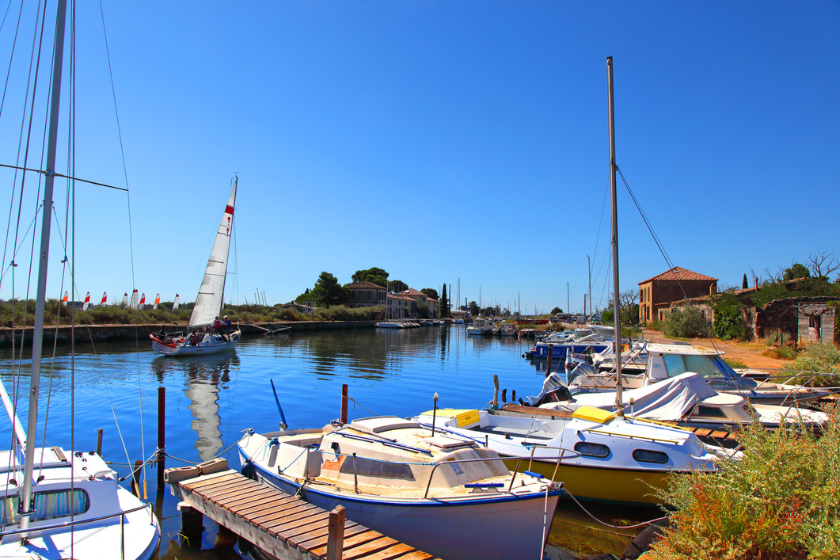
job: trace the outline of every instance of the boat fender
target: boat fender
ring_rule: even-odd
[[[273,438],[269,444],[269,451],[268,466],[273,467],[276,463],[279,447],[279,441],[277,438]]]
[[[246,460],[241,469],[240,474],[245,477],[249,479],[256,480],[256,468],[250,460]]]

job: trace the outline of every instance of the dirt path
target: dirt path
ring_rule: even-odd
[[[691,339],[689,343],[699,346],[710,348],[716,347],[725,353],[725,357],[742,361],[750,368],[766,369],[778,369],[784,367],[787,361],[770,357],[765,354],[767,347],[760,343],[752,342],[744,342],[722,341],[714,338],[714,344],[708,339]],[[659,331],[644,329],[644,335],[647,340],[654,342],[674,342]]]

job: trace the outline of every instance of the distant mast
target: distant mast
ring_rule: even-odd
[[[619,268],[617,209],[616,174],[615,153],[614,116],[613,60],[611,56],[607,58],[608,103],[610,170],[611,215],[613,272],[613,303],[615,334],[614,344],[615,348],[616,376],[616,407],[619,411],[623,411],[622,391],[621,333],[619,298]]]

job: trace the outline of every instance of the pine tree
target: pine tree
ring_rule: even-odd
[[[742,284],[742,288],[744,289],[749,288],[749,285],[746,273],[743,276]]]

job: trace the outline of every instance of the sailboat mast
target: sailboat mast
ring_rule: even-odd
[[[621,350],[621,330],[619,304],[619,268],[617,208],[614,120],[614,97],[613,74],[613,60],[611,56],[606,59],[608,88],[608,109],[609,131],[611,215],[613,274],[613,293],[614,297],[613,306],[614,311],[616,376],[617,381],[616,390],[616,407],[620,412],[622,408],[622,373]]]
[[[24,530],[29,529],[30,517],[34,512],[32,508],[33,475],[38,407],[41,353],[42,353],[46,291],[55,171],[56,150],[58,129],[66,13],[66,0],[59,0],[56,19],[55,42],[55,54],[52,78],[52,84],[45,186],[40,247],[40,256],[36,299],[30,381],[30,392],[25,449],[24,474],[20,500],[20,528]]]

